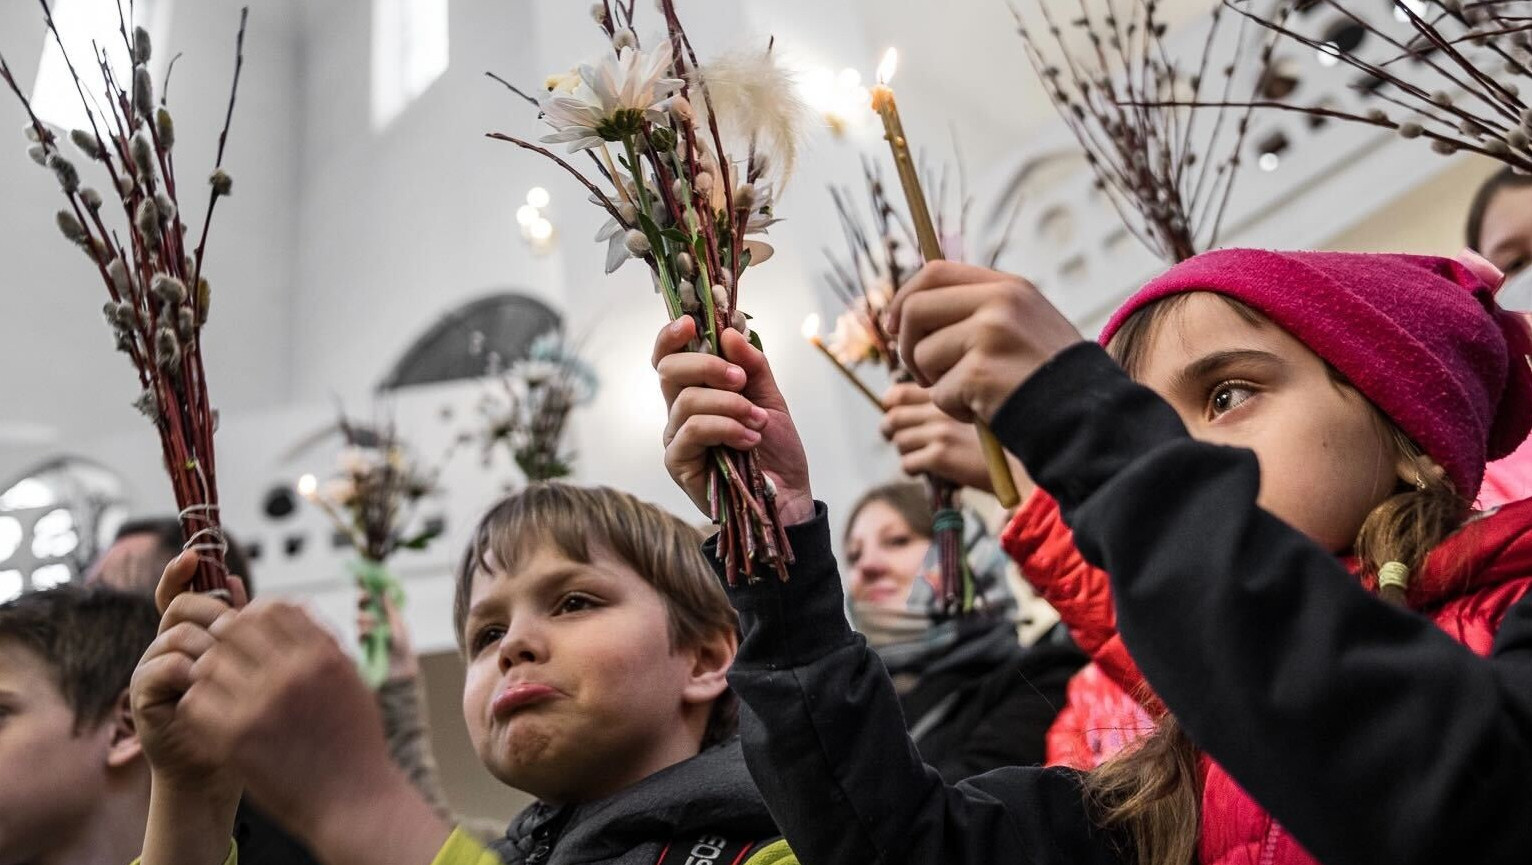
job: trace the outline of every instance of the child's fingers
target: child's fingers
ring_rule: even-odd
[[[929,405],[931,401],[928,391],[916,383],[901,382],[890,387],[884,394],[882,398],[882,403],[886,409],[892,409],[899,406],[908,406]]]
[[[667,465],[674,475],[678,470],[685,474],[685,469],[704,460],[708,449],[719,446],[726,446],[741,450],[752,449],[761,442],[761,434],[730,418],[712,415],[697,415],[684,420],[666,447],[665,457]]]
[[[891,334],[899,335],[906,316],[906,305],[910,299],[922,292],[944,287],[994,281],[1004,276],[1000,273],[984,268],[953,261],[935,261],[927,264],[899,289],[889,307],[886,326]]]
[[[160,634],[152,644],[146,656],[173,653],[182,654],[192,660],[196,660],[216,645],[216,641],[206,628],[189,621],[182,621]]]
[[[250,600],[247,587],[244,578],[236,575],[227,575],[226,580],[231,597],[232,605],[235,609],[241,609],[248,605]]]
[[[768,419],[767,413],[739,394],[728,391],[696,387],[691,387],[681,392],[673,403],[664,435],[664,441],[667,446],[685,422],[696,416],[718,416],[730,419],[758,432],[766,426]]]
[[[155,602],[161,613],[165,612],[174,598],[186,591],[196,574],[198,557],[196,551],[184,550],[165,567],[155,591]]]
[[[186,593],[173,598],[163,614],[159,632],[164,633],[182,622],[188,622],[205,629],[210,628],[217,620],[226,615],[233,615],[233,611],[223,602],[210,596]]]
[[[942,438],[941,430],[931,425],[923,424],[899,430],[890,438],[890,442],[901,455],[907,454],[921,449]]]
[[[970,323],[971,319],[965,319],[927,334],[914,348],[913,353],[902,356],[908,359],[912,367],[919,370],[928,380],[937,381],[947,374],[957,363],[970,354],[974,344],[975,329]]]
[[[131,677],[130,701],[135,712],[167,703],[174,702],[191,687],[195,679],[192,671],[194,663],[193,659],[179,652],[170,651],[150,657],[146,656],[135,669]]]
[[[696,335],[696,323],[690,316],[684,316],[661,327],[657,336],[652,355],[652,364],[657,370],[661,360],[668,356],[686,351],[691,341]]]
[[[983,301],[993,293],[990,286],[963,285],[959,286],[933,288],[909,297],[904,304],[902,328],[898,335],[900,354],[918,381],[929,386],[931,377],[924,374],[915,358],[916,347],[930,335],[970,317]]]
[[[745,371],[738,366],[718,357],[697,352],[687,352],[668,356],[658,362],[656,369],[660,376],[662,390],[667,405],[671,405],[682,391],[690,387],[712,388],[721,390],[740,391],[745,387],[747,379]]]
[[[946,417],[935,405],[929,402],[919,404],[894,406],[886,412],[880,425],[880,433],[887,440],[892,440],[900,431],[914,427],[918,427]]]

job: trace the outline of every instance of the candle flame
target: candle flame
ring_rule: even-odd
[[[299,495],[305,498],[312,498],[317,491],[318,484],[317,479],[314,474],[304,474],[297,480],[296,489]]]
[[[880,85],[888,85],[898,68],[898,52],[896,48],[889,48],[883,57],[877,69],[877,80]]]
[[[805,318],[802,328],[802,334],[805,339],[812,340],[817,338],[819,334],[821,325],[821,316],[817,313],[813,313]]]

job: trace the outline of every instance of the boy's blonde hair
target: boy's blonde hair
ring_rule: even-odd
[[[501,500],[481,518],[458,569],[454,605],[454,628],[460,648],[467,646],[464,632],[475,575],[496,570],[513,573],[525,559],[546,546],[575,562],[591,563],[593,543],[607,549],[656,589],[666,605],[669,637],[673,649],[696,647],[721,634],[738,634],[738,619],[701,548],[703,534],[680,518],[624,492],[602,486],[588,487],[559,482],[537,482]],[[716,699],[702,743],[704,749],[732,736],[737,728],[737,701],[730,690]]]

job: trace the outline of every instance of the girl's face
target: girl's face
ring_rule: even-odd
[[[1484,213],[1481,225],[1481,245],[1484,256],[1510,277],[1532,264],[1532,186],[1512,188],[1503,188],[1493,195]]]
[[[1203,441],[1254,450],[1260,463],[1259,505],[1336,554],[1351,548],[1368,513],[1395,490],[1403,468],[1373,409],[1359,393],[1334,381],[1321,358],[1274,324],[1250,322],[1212,293],[1195,293],[1171,310],[1149,335],[1150,342],[1137,378],[1173,405],[1193,437]]]
[[[931,540],[916,534],[896,509],[882,501],[872,501],[857,512],[848,530],[846,539],[849,579],[848,591],[853,601],[878,607],[903,609],[931,544]]]

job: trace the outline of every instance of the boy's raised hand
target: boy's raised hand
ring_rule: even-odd
[[[193,666],[216,642],[208,630],[220,617],[233,615],[233,608],[219,599],[186,591],[197,570],[197,554],[189,551],[178,556],[166,568],[156,591],[156,603],[163,615],[158,636],[145,653],[133,675],[129,692],[136,728],[157,780],[162,783],[183,784],[210,791],[210,783],[228,775],[225,755],[215,751],[211,743],[190,727],[181,700],[193,686]],[[236,608],[246,602],[243,584],[237,577],[230,580],[230,590]],[[238,781],[229,777],[227,786],[233,786],[237,798]]]
[[[380,846],[399,854],[397,861],[430,862],[450,832],[394,765],[386,747],[377,702],[359,675],[354,662],[329,632],[301,607],[286,601],[258,601],[235,615],[218,618],[208,630],[216,642],[197,663],[192,675],[198,688],[206,686],[205,697],[193,709],[196,726],[228,753],[257,804],[272,818],[306,842],[327,862],[370,861]]]
[[[939,261],[928,264],[899,291],[889,309],[889,330],[898,337],[901,358],[923,383],[929,384],[932,400],[944,411],[960,421],[989,420],[1012,393],[1055,354],[1083,340],[1077,329],[1030,283],[1018,277],[963,263]]]
[[[226,854],[243,783],[229,763],[227,751],[201,729],[192,710],[207,695],[208,686],[197,682],[193,669],[217,642],[210,631],[216,621],[236,615],[233,607],[213,597],[186,592],[197,570],[197,554],[185,551],[167,566],[155,593],[162,616],[159,634],[135,669],[129,690],[136,731],[151,766],[151,796],[142,859],[151,862],[222,862]],[[230,592],[235,608],[245,605],[247,598],[243,582],[237,577],[229,578]]]
[[[652,358],[670,414],[664,437],[666,466],[672,477],[704,514],[709,512],[707,493],[707,452],[710,447],[727,446],[744,451],[755,450],[762,468],[776,483],[779,516],[784,527],[804,522],[813,517],[814,509],[805,451],[765,356],[736,330],[726,329],[721,338],[724,358],[686,350],[697,331],[694,321],[686,316],[661,328]]]

